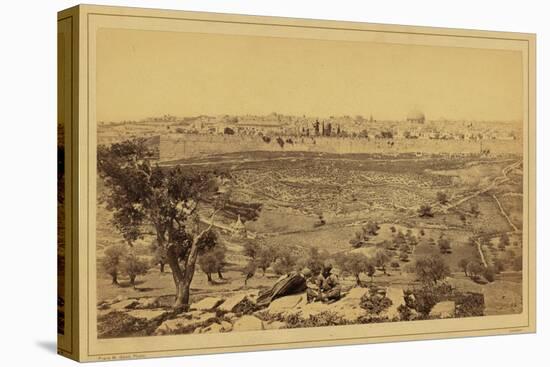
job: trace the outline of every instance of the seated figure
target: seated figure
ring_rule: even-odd
[[[337,276],[332,271],[332,264],[325,264],[320,274],[312,281],[307,284],[307,292],[308,302],[313,302],[317,301],[326,302],[332,302],[341,298],[341,288]]]

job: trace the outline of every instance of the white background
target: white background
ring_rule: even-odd
[[[78,4],[74,1],[12,1],[4,0],[0,12],[0,163],[0,242],[2,246],[0,266],[0,364],[7,366],[19,365],[64,366],[75,363],[55,355],[56,325],[56,38],[56,11]],[[544,1],[434,0],[370,1],[289,1],[283,0],[261,1],[97,1],[97,4],[134,6],[203,11],[432,26],[527,32],[537,33],[537,94],[538,228],[537,232],[538,272],[538,334],[381,344],[341,347],[321,348],[113,362],[109,365],[156,366],[174,366],[178,365],[209,366],[231,365],[248,366],[320,365],[433,366],[493,366],[548,365],[549,334],[548,293],[543,291],[547,280],[548,253],[545,249],[549,236],[545,209],[548,203],[549,176],[545,168],[550,157],[548,145],[549,129],[546,123],[548,99],[548,73],[550,42],[549,12]]]

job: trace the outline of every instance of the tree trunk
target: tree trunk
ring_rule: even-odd
[[[360,286],[361,284],[359,274],[355,274],[356,280],[356,285]]]
[[[174,307],[176,309],[183,309],[185,303],[185,296],[183,290],[184,289],[183,285],[184,275],[179,264],[178,258],[175,246],[172,245],[167,248],[167,262],[172,272],[173,277],[176,290],[176,297]],[[188,294],[187,299],[188,301]]]
[[[135,282],[136,276],[134,275],[130,275],[130,284],[133,286],[135,286]]]
[[[163,273],[164,273],[165,267],[165,263],[163,262],[161,262],[159,263],[160,267],[160,272]]]
[[[211,274],[212,273],[206,272],[207,278],[209,283],[212,283],[213,281]]]
[[[111,273],[112,279],[112,285],[119,285],[118,280],[118,274],[116,273],[112,274]]]
[[[219,279],[224,279],[223,275],[221,271],[222,270],[219,270],[217,271]]]

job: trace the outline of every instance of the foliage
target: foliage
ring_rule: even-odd
[[[282,275],[288,273],[296,268],[299,255],[298,249],[294,246],[287,245],[285,246],[281,246],[274,251],[275,257],[272,267],[274,272],[278,275]]]
[[[469,275],[472,279],[476,280],[478,279],[480,275],[482,275],[485,269],[484,265],[479,261],[477,260],[472,260],[468,263],[467,268],[468,277]]]
[[[436,198],[439,203],[443,205],[445,205],[449,202],[447,194],[444,192],[441,191],[436,194]]]
[[[484,299],[484,295],[481,293],[474,293],[469,292],[465,293],[461,293],[455,296],[455,305],[456,303],[455,316],[458,317],[468,317],[483,316],[485,307]]]
[[[381,269],[386,275],[386,267],[389,262],[391,259],[386,250],[378,250],[375,254],[373,259],[374,261],[375,266]]]
[[[165,248],[168,263],[172,270],[177,294],[175,307],[184,307],[188,305],[190,284],[193,277],[196,260],[203,243],[202,238],[207,234],[213,225],[213,217],[223,207],[229,196],[229,190],[220,190],[219,182],[223,182],[228,175],[222,172],[190,171],[179,166],[167,168],[162,168],[152,163],[155,153],[147,144],[146,139],[134,139],[106,146],[99,146],[97,154],[98,173],[106,188],[102,198],[113,213],[113,223],[126,241],[130,243],[141,236],[144,228],[150,227],[154,229],[158,246]],[[205,229],[197,210],[202,205],[212,208],[210,222]]]
[[[106,248],[104,252],[104,257],[100,261],[100,265],[105,273],[111,276],[113,284],[118,284],[118,275],[121,271],[122,267],[122,262],[128,251],[127,247],[121,244],[115,244]]]
[[[451,253],[451,244],[448,238],[443,237],[438,240],[438,244],[440,251],[442,254],[446,254]]]
[[[434,215],[432,211],[432,207],[430,205],[426,204],[423,204],[418,210],[419,217],[424,218],[433,217]]]
[[[207,276],[209,281],[212,282],[211,274],[216,273],[221,274],[226,264],[226,256],[227,248],[222,244],[217,243],[213,246],[201,252],[198,259],[199,265],[201,269]]]
[[[431,284],[436,285],[439,281],[443,280],[450,275],[450,269],[444,259],[437,255],[433,255],[418,259],[415,264],[415,272],[420,281],[425,284]]]
[[[368,274],[371,278],[374,274],[374,266],[372,262],[368,257],[363,254],[359,253],[341,253],[336,256],[336,263],[338,267],[344,274],[348,274],[355,277],[356,282],[357,286],[361,284],[360,279],[360,274],[364,273]]]
[[[150,263],[144,259],[137,256],[134,251],[130,251],[123,259],[122,266],[122,272],[128,276],[130,280],[130,285],[135,285],[135,281],[136,277],[141,275],[145,275],[149,269]]]
[[[470,260],[465,258],[463,258],[459,260],[458,265],[464,272],[466,276],[468,276],[467,267]]]
[[[360,300],[360,307],[366,310],[370,314],[378,315],[384,311],[392,305],[392,301],[388,298],[379,294],[377,292],[373,292],[369,291],[362,296]]]

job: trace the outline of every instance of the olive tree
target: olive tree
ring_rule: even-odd
[[[98,172],[105,188],[102,198],[113,213],[113,225],[130,245],[137,239],[143,236],[143,228],[153,228],[156,239],[156,245],[165,249],[167,262],[171,270],[175,287],[175,308],[185,310],[189,308],[190,287],[195,271],[195,266],[201,247],[203,238],[213,227],[216,214],[221,210],[228,199],[228,191],[218,189],[223,173],[184,170],[181,166],[162,168],[152,163],[155,153],[146,143],[146,139],[134,139],[106,146],[99,146],[97,156]],[[199,212],[208,214],[206,219],[202,218]]]

